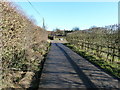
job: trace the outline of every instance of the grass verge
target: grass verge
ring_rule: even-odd
[[[118,66],[117,66],[114,64],[108,62],[102,59],[100,59],[93,55],[91,55],[83,50],[78,49],[78,48],[73,45],[69,43],[65,44],[63,45],[65,45],[81,56],[86,59],[93,64],[103,70],[110,75],[119,80],[120,80],[120,65]]]
[[[44,59],[40,62],[38,68],[40,69],[37,71],[35,71],[35,73],[33,77],[32,76],[32,81],[29,88],[26,90],[34,90],[32,89],[38,90],[39,86],[40,80],[41,77],[44,64],[45,61],[50,48],[51,44],[51,42],[47,48],[49,49],[47,51],[44,55]]]

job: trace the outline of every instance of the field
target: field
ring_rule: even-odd
[[[92,28],[85,30],[77,31],[69,34],[67,35],[67,39],[70,44],[67,46],[71,46],[70,47],[75,49],[75,51],[76,51],[87,58],[91,61],[95,63],[101,67],[112,73],[114,75],[118,77],[120,77],[120,38],[119,40],[120,36],[120,30],[118,29],[118,25],[110,25],[112,26],[102,27],[103,28],[99,27]]]

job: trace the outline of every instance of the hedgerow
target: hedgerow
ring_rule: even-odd
[[[39,69],[38,66],[41,61],[44,57],[42,56],[46,53],[48,45],[47,40],[47,32],[43,29],[40,27],[36,26],[33,20],[29,18],[14,4],[10,2],[4,2],[0,1],[0,18],[1,22],[0,27],[0,40],[1,60],[2,78],[1,83],[2,83],[0,87],[4,88],[9,87],[18,87],[18,84],[22,76],[22,74],[28,71],[35,71]]]

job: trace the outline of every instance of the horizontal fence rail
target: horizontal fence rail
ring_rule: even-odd
[[[106,28],[102,28],[98,27],[99,28],[93,28],[86,30],[77,31],[67,35],[67,40],[72,44],[78,48],[85,51],[86,52],[92,55],[94,55],[99,58],[101,58],[111,63],[115,63],[120,64],[120,40],[119,42],[120,34],[120,30],[117,28],[119,25],[111,25]],[[116,29],[113,28],[115,28],[116,26]]]

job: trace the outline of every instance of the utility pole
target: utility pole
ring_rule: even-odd
[[[45,21],[43,17],[43,29],[45,29]]]

